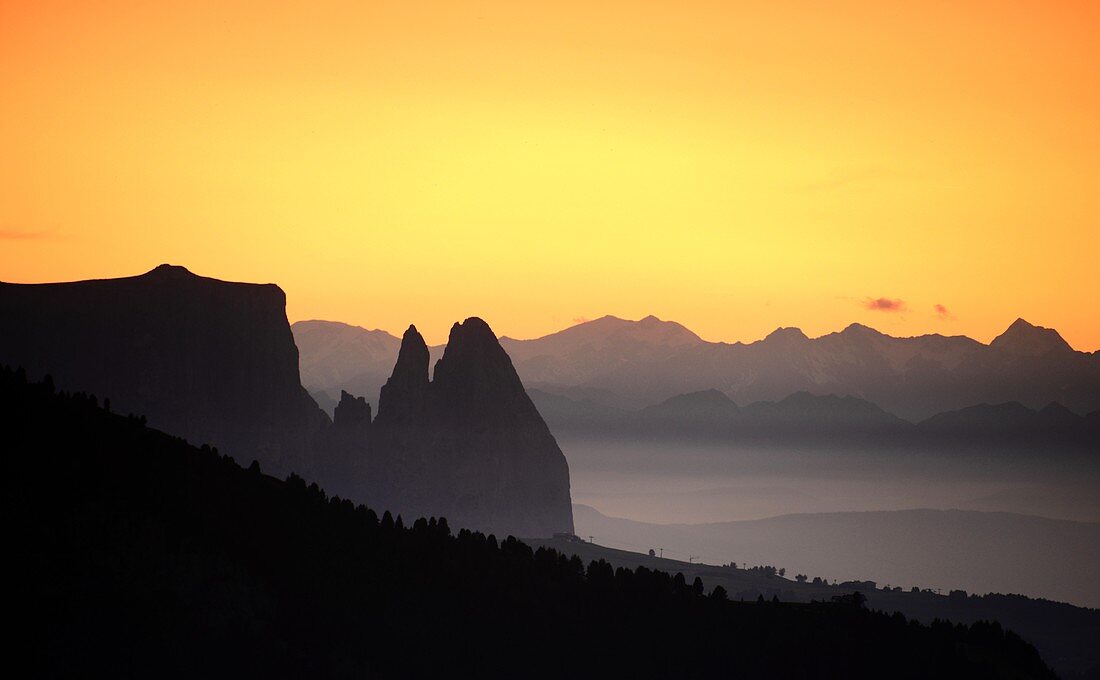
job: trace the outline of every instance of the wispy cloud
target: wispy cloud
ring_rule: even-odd
[[[944,305],[940,304],[935,304],[934,309],[938,317],[945,320],[952,320],[956,318]]]
[[[905,302],[900,299],[894,299],[883,297],[877,298],[869,298],[865,300],[863,304],[866,309],[874,311],[901,312],[906,310]]]

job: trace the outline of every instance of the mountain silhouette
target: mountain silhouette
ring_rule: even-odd
[[[162,265],[145,274],[127,278],[51,284],[0,284],[0,363],[23,366],[35,378],[50,374],[58,387],[91,392],[110,399],[113,411],[145,415],[152,426],[200,442],[231,450],[242,460],[258,459],[268,468],[282,475],[309,464],[310,440],[329,420],[299,383],[299,356],[285,315],[285,295],[277,286],[226,282],[195,275],[180,266]]]
[[[393,367],[392,373],[380,391],[379,404],[379,424],[383,426],[408,424],[417,425],[426,417],[429,403],[429,352],[423,338],[414,326],[410,325],[402,338],[396,362]]]
[[[181,267],[163,265],[146,274],[131,278],[56,284],[0,284],[0,363],[23,366],[33,378],[50,375],[59,388],[101,394],[117,412],[139,414],[160,430],[216,447],[242,461],[257,460],[263,468],[281,476],[294,472],[314,479],[346,497],[412,516],[447,514],[456,525],[518,535],[545,536],[572,530],[568,469],[565,459],[490,328],[477,318],[455,325],[434,381],[429,382],[429,352],[417,330],[411,327],[392,357],[381,334],[340,326],[341,341],[358,355],[369,349],[390,363],[376,420],[369,400],[342,390],[331,421],[300,384],[298,351],[285,314],[285,295],[277,286],[225,282],[195,275]],[[340,356],[340,350],[326,344],[328,358]]]
[[[393,373],[382,389],[370,452],[391,475],[384,485],[372,486],[372,494],[379,494],[386,506],[416,514],[447,515],[460,525],[516,535],[541,536],[573,531],[567,463],[552,434],[526,393],[508,357],[487,323],[474,317],[452,327],[446,349],[436,364],[432,381],[428,376],[428,348],[412,325],[404,335]]]
[[[1095,415],[1084,417],[1077,415],[1058,403],[1052,403],[1039,410],[1028,408],[1017,402],[1008,402],[1000,404],[983,404],[937,415],[918,424],[916,429],[922,439],[931,441],[950,442],[960,445],[968,443],[981,446],[995,446],[1000,449],[1030,448],[1052,453],[1068,448],[1100,454],[1100,432]]]
[[[736,417],[740,412],[739,407],[725,393],[712,389],[672,397],[659,404],[642,409],[640,413],[641,417],[656,421],[675,423],[686,425],[704,425]]]
[[[291,326],[300,355],[301,383],[308,386],[340,385],[330,393],[322,389],[312,389],[311,392],[322,408],[329,412],[335,407],[341,390],[363,396],[372,403],[377,404],[380,387],[385,383],[391,372],[401,343],[400,339],[384,331],[367,329],[347,324],[323,321],[298,321]]]
[[[779,444],[804,444],[821,447],[857,441],[903,444],[914,426],[864,400],[833,395],[818,396],[801,391],[776,402],[758,402],[740,407],[718,390],[709,390],[673,397],[659,404],[634,411],[618,409],[591,410],[565,397],[532,390],[532,398],[555,431],[572,434],[645,438],[664,437],[702,441],[715,440],[738,444],[773,442]]]
[[[630,440],[674,439],[680,442],[720,442],[735,446],[777,445],[809,449],[872,448],[884,455],[900,452],[1034,452],[1045,456],[1083,453],[1100,457],[1100,411],[1083,417],[1054,402],[1037,411],[1016,402],[977,405],[939,414],[915,424],[888,413],[869,401],[849,396],[821,395],[799,392],[778,401],[755,402],[740,408],[722,392],[711,390],[676,396],[656,405],[637,410],[615,409],[532,389],[528,392],[552,429],[561,435]]]
[[[1056,330],[1033,325],[1019,317],[1005,332],[998,336],[990,343],[990,348],[1019,355],[1030,356],[1041,356],[1056,353],[1065,353],[1074,351]]]
[[[979,404],[1015,401],[1035,410],[1055,401],[1080,414],[1100,410],[1100,355],[1073,351],[1055,331],[1036,327],[1019,320],[989,346],[963,336],[928,335],[903,338],[889,336],[857,323],[837,332],[810,339],[797,328],[780,328],[756,343],[708,343],[679,324],[650,317],[637,321],[602,317],[535,340],[500,339],[527,388],[576,400],[633,411],[676,396],[714,388],[741,405],[762,401],[778,401],[798,392],[855,397],[874,403],[886,411],[914,422],[945,412]],[[334,401],[340,389],[349,389],[347,380],[305,377],[304,385],[321,399]],[[357,363],[368,373],[377,362],[374,353],[342,354],[339,365],[342,373],[353,373]],[[329,365],[324,357],[332,349],[303,349],[303,365]],[[392,344],[391,361],[397,346]]]

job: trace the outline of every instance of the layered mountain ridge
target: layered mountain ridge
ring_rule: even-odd
[[[763,401],[778,401],[798,392],[857,397],[909,421],[920,421],[939,413],[986,403],[1018,402],[1035,410],[1055,401],[1081,415],[1100,409],[1100,355],[1074,351],[1055,330],[1034,326],[1020,318],[988,345],[964,336],[927,335],[914,337],[893,337],[858,323],[814,339],[795,328],[781,328],[755,343],[717,343],[705,341],[679,324],[650,317],[635,322],[605,316],[534,340],[519,340],[500,338],[526,387],[608,407],[639,409],[678,395],[714,389],[742,405]],[[341,357],[340,372],[368,374],[383,360],[373,355],[349,353]],[[320,379],[303,381],[314,395],[337,394],[344,382]],[[308,330],[314,343],[326,347],[324,322],[312,321]],[[315,362],[319,353],[303,350],[303,362]]]
[[[748,446],[773,445],[821,450],[870,446],[880,451],[965,452],[979,453],[1025,451],[1046,455],[1077,454],[1100,455],[1100,411],[1081,416],[1054,402],[1040,409],[1031,409],[1017,402],[983,404],[938,414],[915,424],[887,412],[870,402],[850,396],[818,395],[800,391],[778,401],[761,401],[741,407],[716,389],[675,396],[661,403],[638,410],[616,409],[532,389],[528,392],[545,419],[558,435],[633,440],[669,440]]]

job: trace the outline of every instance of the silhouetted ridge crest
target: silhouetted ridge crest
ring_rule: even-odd
[[[527,395],[511,361],[487,323],[475,316],[460,324],[456,323],[452,327],[444,354],[436,364],[433,377],[434,398],[439,402],[440,414],[462,425],[488,421],[503,422],[510,418],[517,417],[542,420]]]
[[[990,347],[1014,354],[1036,356],[1056,352],[1073,352],[1072,348],[1055,329],[1033,325],[1021,318],[1017,318],[1006,331],[997,337],[990,343]]]
[[[140,275],[125,278],[42,284],[0,284],[0,361],[25,366],[32,378],[51,373],[60,388],[92,392],[110,398],[115,411],[145,415],[154,427],[229,451],[242,460],[258,459],[265,469],[280,474],[303,469],[311,462],[310,439],[328,420],[301,386],[298,369],[298,354],[285,312],[285,294],[276,285],[229,282],[197,275],[180,266],[164,264]]]
[[[175,265],[164,263],[156,267],[143,275],[150,278],[173,279],[200,278],[185,267],[179,265]]]
[[[424,417],[427,406],[429,359],[429,351],[423,338],[414,325],[410,325],[403,335],[396,363],[390,378],[380,390],[378,420],[383,423],[408,423]]]
[[[809,341],[809,339],[802,330],[796,327],[779,327],[764,338],[764,341],[774,343],[789,343]]]
[[[448,516],[456,525],[475,527],[503,535],[544,536],[573,530],[567,462],[545,423],[530,400],[510,360],[489,325],[474,316],[452,327],[446,350],[435,366],[433,380],[427,381],[428,349],[413,326],[406,332],[394,371],[382,392],[378,418],[374,425],[375,458],[382,463],[382,473],[389,476],[377,492],[397,509]]]
[[[333,423],[338,428],[366,428],[371,424],[372,418],[371,404],[367,403],[364,397],[356,397],[345,391],[341,391],[341,399],[335,409]]]
[[[631,321],[605,315],[532,340],[499,338],[526,387],[608,407],[637,410],[681,394],[713,388],[725,392],[739,404],[779,400],[797,391],[851,395],[873,402],[889,412],[914,422],[948,411],[978,404],[1016,400],[1035,410],[1054,400],[1080,415],[1100,409],[1100,352],[1074,352],[1055,331],[1044,331],[1021,321],[992,345],[960,335],[891,336],[860,324],[809,339],[794,328],[782,328],[755,342],[708,342],[676,323],[647,319]],[[360,363],[341,350],[349,342],[333,328],[326,343],[301,344],[311,374],[302,378],[311,391],[333,406],[342,387],[358,394],[375,394],[392,367],[399,341],[391,337],[385,358],[369,347],[360,352]],[[1038,350],[1031,355],[1021,337],[1038,337]],[[318,337],[317,329],[302,325],[302,338]],[[373,375],[368,382],[355,377],[356,366]],[[361,341],[365,346],[373,337],[363,330]],[[1013,345],[1024,345],[1021,351],[1005,351]]]

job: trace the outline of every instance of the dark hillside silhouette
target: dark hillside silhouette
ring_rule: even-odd
[[[783,602],[831,601],[835,597],[850,596],[856,587],[866,599],[866,607],[891,613],[896,611],[925,623],[939,619],[965,623],[994,620],[1015,631],[1038,648],[1043,657],[1063,679],[1095,678],[1100,671],[1100,651],[1095,644],[1100,635],[1100,610],[1018,595],[990,594],[984,595],[966,594],[957,589],[940,593],[928,588],[903,587],[865,581],[857,584],[843,581],[834,584],[818,575],[799,574],[773,566],[764,566],[744,561],[719,565],[673,559],[669,548],[665,547],[663,557],[607,547],[596,543],[562,537],[529,541],[534,546],[552,548],[567,555],[577,555],[585,562],[604,560],[616,567],[634,570],[640,567],[672,573],[681,572],[689,582],[699,577],[709,587],[722,587],[733,600],[755,601],[759,596],[769,600],[776,597]],[[578,513],[579,522],[585,522],[582,514]],[[742,561],[749,555],[739,552]]]
[[[31,664],[38,676],[210,677],[606,677],[1031,678],[1053,678],[1033,648],[995,624],[925,626],[843,602],[800,605],[728,602],[723,591],[659,571],[615,569],[605,561],[588,564],[522,542],[463,531],[454,537],[445,521],[384,516],[334,497],[293,475],[285,482],[266,476],[256,464],[244,470],[230,458],[147,428],[139,418],[108,414],[90,396],[57,394],[51,385],[28,384],[21,373],[3,369],[0,373],[0,430],[5,434],[3,512],[9,518],[13,593],[7,612],[18,623],[10,643],[11,662]]]

